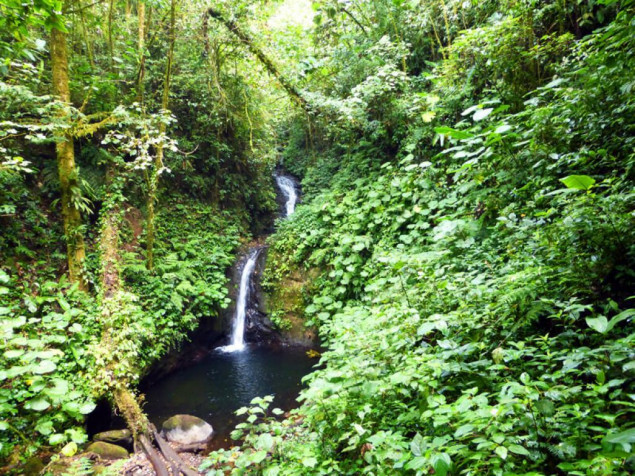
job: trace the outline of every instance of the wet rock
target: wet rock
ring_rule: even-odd
[[[128,451],[120,446],[105,442],[101,441],[96,441],[98,442],[91,443],[86,450],[86,452],[92,453],[96,454],[103,459],[109,460],[113,460],[122,459],[128,458],[129,454]]]
[[[113,430],[97,433],[93,438],[94,441],[100,441],[117,445],[123,446],[127,446],[131,445],[133,441],[131,431],[127,429],[123,429],[121,430]]]
[[[186,445],[205,442],[210,440],[213,433],[213,429],[211,425],[200,418],[190,415],[176,415],[163,422],[162,431],[168,441],[175,443]]]

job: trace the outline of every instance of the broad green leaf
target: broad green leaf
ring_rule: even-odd
[[[449,455],[445,453],[435,453],[430,459],[433,468],[436,476],[446,476],[451,466],[451,459]]]
[[[422,436],[418,433],[417,433],[413,439],[410,445],[411,450],[414,455],[417,456],[421,456],[424,450],[425,450]]]
[[[472,117],[473,121],[478,121],[482,120],[486,118],[493,112],[493,108],[487,108],[483,109],[480,109],[476,111]]]
[[[612,318],[609,322],[607,328],[607,332],[611,331],[614,327],[617,324],[635,315],[635,309],[629,309],[620,313]]]
[[[39,397],[31,400],[25,404],[25,408],[40,412],[45,410],[49,408],[50,407],[50,403],[46,400],[43,398]]]
[[[43,360],[38,363],[36,368],[33,371],[34,373],[39,374],[44,374],[52,372],[56,369],[56,364],[53,362],[49,360]]]
[[[19,357],[25,353],[26,352],[22,349],[16,349],[12,350],[9,350],[4,353],[4,357],[8,359],[13,359]]]
[[[454,434],[454,438],[459,438],[470,433],[471,433],[474,428],[474,426],[470,424],[465,424],[467,425],[463,425],[456,430]]]
[[[456,139],[467,139],[473,137],[473,134],[466,131],[462,131],[458,130],[445,126],[441,126],[434,129],[436,133],[443,135]]]
[[[594,185],[596,181],[591,177],[584,175],[571,175],[559,180],[568,188],[571,189],[587,191]]]
[[[61,397],[68,393],[69,385],[67,381],[63,379],[57,378],[52,380],[53,386],[46,389],[45,392],[48,396],[55,397]]]
[[[54,434],[49,437],[49,444],[54,446],[61,443],[65,440],[65,436],[62,434],[57,433],[59,434]]]
[[[89,402],[85,403],[79,407],[79,411],[80,413],[85,415],[90,413],[96,408],[96,404],[92,402]]]
[[[497,446],[495,450],[496,454],[502,459],[504,460],[507,458],[508,452],[507,448],[503,446]]]
[[[267,456],[267,452],[263,450],[261,451],[257,451],[251,454],[249,458],[254,464],[258,464],[265,460]]]
[[[60,452],[61,452],[61,454],[67,457],[71,457],[75,455],[77,453],[78,449],[77,443],[73,442],[70,442],[64,446]]]
[[[635,428],[632,428],[621,432],[608,435],[604,438],[604,441],[615,444],[631,443],[635,443]]]
[[[274,443],[273,437],[268,433],[262,433],[257,439],[254,445],[255,448],[259,450],[271,451]]]
[[[600,315],[596,318],[585,318],[586,322],[589,327],[598,332],[603,334],[607,332],[608,328],[608,322],[605,316]]]
[[[41,434],[46,436],[51,434],[53,431],[53,422],[49,420],[44,420],[46,421],[41,421],[36,425],[35,429]]]
[[[522,446],[515,444],[511,444],[508,448],[510,452],[520,455],[528,456],[530,455],[529,451]]]

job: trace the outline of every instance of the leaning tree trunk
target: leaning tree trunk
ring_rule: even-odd
[[[122,218],[122,208],[118,202],[104,203],[103,210],[100,245],[101,259],[101,313],[102,338],[97,348],[102,358],[97,359],[101,364],[96,381],[98,386],[105,385],[113,402],[124,419],[133,436],[136,450],[145,453],[157,476],[177,476],[181,473],[186,476],[198,476],[198,473],[186,465],[183,461],[156,430],[143,411],[136,396],[132,390],[133,383],[127,376],[112,379],[117,365],[122,364],[116,359],[123,354],[117,350],[117,333],[124,331],[115,324],[126,323],[126,315],[115,315],[123,312],[121,306],[125,293],[123,289],[119,269],[121,259],[119,251],[119,231]],[[112,168],[107,175],[108,182],[114,179]],[[158,450],[153,446],[152,442],[157,442]],[[167,469],[169,464],[171,472]]]
[[[225,17],[222,13],[210,7],[207,11],[208,15],[224,24],[241,42],[243,42],[265,67],[269,72],[280,84],[283,88],[295,101],[305,111],[310,112],[310,106],[297,87],[293,85],[277,67],[273,62],[256,43],[252,37],[246,32],[234,21]]]
[[[74,145],[73,138],[66,133],[63,138],[56,143],[56,150],[65,238],[67,243],[67,256],[70,281],[79,285],[80,289],[87,290],[87,285],[84,273],[85,248],[82,230],[82,225],[80,212],[73,202],[72,197],[73,191],[79,189],[78,172],[75,162]],[[70,96],[67,47],[66,42],[66,34],[54,27],[51,32],[51,55],[53,90],[54,94],[66,105],[62,113],[63,119],[69,117]]]

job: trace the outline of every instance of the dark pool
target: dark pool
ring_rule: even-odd
[[[284,348],[276,349],[252,346],[241,352],[226,353],[219,351],[214,351],[203,360],[189,367],[180,370],[145,389],[146,401],[144,408],[152,422],[159,428],[164,420],[175,414],[189,414],[197,416],[211,423],[215,431],[213,447],[225,447],[231,444],[229,434],[240,420],[233,413],[240,407],[247,406],[255,396],[275,395],[273,406],[287,410],[297,406],[296,399],[302,386],[301,379],[310,372],[317,359],[310,359],[306,354],[306,349],[296,348]]]

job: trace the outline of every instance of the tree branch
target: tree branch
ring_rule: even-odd
[[[209,16],[221,22],[237,37],[245,44],[252,54],[258,58],[258,59],[279,83],[298,105],[306,111],[310,113],[310,107],[308,102],[302,95],[299,89],[294,86],[278,69],[263,51],[255,43],[248,33],[244,31],[232,20],[226,18],[218,11],[213,8],[209,8],[207,12]]]

